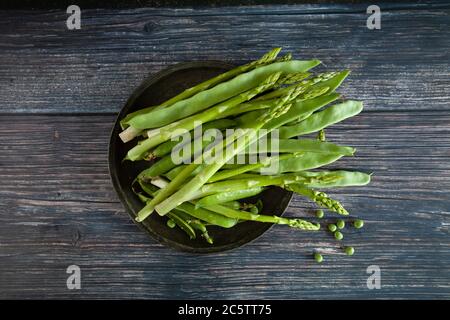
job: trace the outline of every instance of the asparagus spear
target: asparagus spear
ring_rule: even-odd
[[[329,197],[326,193],[313,190],[305,187],[299,184],[295,184],[286,185],[286,189],[307,197],[312,200],[320,206],[327,208],[342,215],[348,215],[347,210],[342,206],[340,202]]]
[[[338,73],[336,72],[327,72],[319,74],[311,79],[307,79],[300,82],[300,84],[296,84],[296,86],[300,85],[304,88],[305,92],[308,88],[313,86],[321,82],[324,82],[338,75]],[[256,98],[256,101],[261,100],[267,100],[279,97],[285,94],[290,88],[288,87],[286,88],[282,88],[275,90],[260,97]],[[291,77],[295,80],[294,76]]]
[[[284,217],[255,214],[244,211],[235,210],[231,208],[225,206],[219,205],[212,205],[205,208],[220,213],[225,216],[232,218],[243,220],[254,221],[287,225],[290,227],[305,230],[312,231],[316,231],[320,229],[320,224],[316,223],[312,223],[302,219],[290,218],[284,218]]]

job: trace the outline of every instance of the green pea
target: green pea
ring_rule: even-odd
[[[169,228],[173,228],[177,225],[176,224],[173,220],[170,219],[166,221],[168,222],[166,223]]]
[[[324,216],[324,211],[322,210],[317,210],[316,213],[316,217],[319,218],[323,218]]]
[[[314,256],[315,261],[318,263],[322,263],[323,259],[323,256],[319,253],[315,253]]]
[[[354,227],[358,229],[363,227],[364,225],[364,221],[359,219],[355,220],[353,223]]]
[[[322,129],[321,129],[318,134],[318,140],[324,142],[326,140],[325,131]]]
[[[342,240],[343,238],[343,234],[339,231],[335,231],[334,234],[335,239],[338,240]]]
[[[337,226],[337,228],[342,229],[345,227],[345,221],[343,220],[338,220],[336,224]]]
[[[353,255],[355,250],[354,249],[354,248],[350,246],[351,247],[346,247],[345,250],[344,250],[347,255],[351,256]]]
[[[250,212],[253,214],[258,214],[258,207],[254,206],[253,206],[250,208]]]
[[[329,231],[334,232],[336,231],[337,227],[335,224],[329,224],[328,227]]]

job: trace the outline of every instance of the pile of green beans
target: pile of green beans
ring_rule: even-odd
[[[124,143],[136,141],[129,149],[125,160],[145,162],[147,168],[139,173],[131,187],[144,206],[136,215],[136,221],[141,222],[155,212],[167,220],[167,228],[177,228],[191,239],[201,236],[208,244],[214,244],[214,232],[219,228],[232,228],[238,223],[246,221],[281,224],[301,230],[316,231],[320,229],[320,223],[305,219],[292,218],[262,214],[262,193],[270,187],[284,188],[308,199],[321,208],[345,216],[350,214],[341,204],[320,189],[367,185],[370,181],[371,175],[361,172],[341,170],[316,170],[347,156],[353,156],[356,150],[349,146],[341,146],[325,140],[325,128],[360,113],[363,108],[362,102],[350,100],[334,103],[342,97],[335,91],[349,74],[349,70],[326,72],[315,74],[310,70],[321,63],[317,60],[293,60],[291,54],[278,58],[281,48],[274,48],[257,60],[231,70],[188,89],[157,106],[148,106],[125,116],[120,122],[123,131],[119,134]],[[223,139],[207,137],[209,130],[225,135]],[[174,160],[173,153],[182,158],[182,164]],[[323,211],[319,210],[321,214],[314,217],[318,220],[324,216]],[[315,132],[315,137],[302,137]],[[261,144],[269,136],[268,143]],[[188,134],[174,134],[181,131]]]

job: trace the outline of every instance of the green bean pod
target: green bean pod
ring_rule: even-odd
[[[204,197],[196,201],[196,207],[204,207],[216,204],[221,204],[229,202],[234,200],[238,200],[254,196],[262,192],[265,189],[262,187],[255,187],[257,188],[252,188],[234,191],[228,192],[217,193],[209,196]]]
[[[280,138],[289,138],[319,131],[328,126],[353,116],[361,112],[363,108],[363,102],[350,100],[339,104],[334,105],[322,111],[313,114],[306,119],[297,124],[298,125],[281,127],[279,133]]]
[[[334,153],[341,154],[346,156],[350,156],[354,154],[355,150],[354,148],[345,146],[341,146],[328,142],[323,142],[316,139],[300,139],[269,139],[266,144],[262,145],[258,145],[257,141],[254,146],[249,146],[246,150],[247,153],[266,153],[274,151],[281,153],[313,152],[316,153]]]
[[[184,212],[177,209],[172,210],[172,212],[176,214],[195,230],[201,231],[201,235],[209,244],[213,244],[213,238],[211,238],[204,223],[203,222],[199,220],[194,218],[188,214]]]
[[[365,173],[354,171],[337,170],[335,171],[328,171],[310,172],[306,171],[299,173],[305,177],[321,178],[308,183],[308,188],[331,188],[336,187],[359,186],[363,186],[368,184],[371,179],[371,175]],[[333,180],[326,179],[327,176],[336,176],[340,178]]]
[[[167,214],[167,217],[174,221],[177,226],[181,229],[188,235],[190,239],[194,239],[196,238],[196,234],[195,231],[192,226],[183,219],[177,214],[174,212],[172,211]]]
[[[265,168],[264,174],[276,174],[288,172],[296,172],[306,170],[315,169],[334,162],[344,156],[338,153],[322,153],[304,152],[301,157],[297,158],[292,158],[279,161],[278,166],[272,169]]]

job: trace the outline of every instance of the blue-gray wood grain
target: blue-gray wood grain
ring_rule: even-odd
[[[70,32],[65,30],[65,13],[60,11],[28,11],[0,12],[0,214],[0,298],[412,298],[450,298],[450,242],[449,238],[450,212],[450,105],[449,12],[448,8],[419,7],[383,11],[381,30],[371,31],[365,28],[366,13],[360,8],[297,5],[290,7],[283,6],[200,9],[83,10],[83,30]],[[340,160],[334,167],[374,171],[374,181],[367,187],[329,191],[351,211],[366,220],[366,227],[359,231],[348,229],[343,244],[356,246],[356,255],[350,258],[340,254],[339,245],[326,232],[302,233],[277,225],[255,242],[231,252],[208,256],[194,256],[167,249],[146,236],[130,221],[113,190],[107,170],[107,145],[115,113],[142,79],[170,64],[187,60],[220,59],[239,62],[255,58],[274,45],[282,45],[303,58],[317,57],[323,60],[327,68],[351,68],[353,73],[342,89],[346,96],[363,99],[368,107],[363,113],[328,130],[327,137],[334,142],[355,146],[359,150],[355,157]],[[82,268],[82,290],[66,289],[66,267],[75,263]],[[366,286],[368,265],[379,265],[382,273],[382,290],[369,290]],[[311,216],[314,206],[295,196],[287,215]],[[309,254],[316,248],[328,248],[330,252],[322,266],[313,262]]]
[[[302,59],[319,58],[327,69],[350,68],[353,73],[344,90],[345,94],[365,100],[368,110],[429,109],[430,99],[436,109],[448,108],[449,93],[447,87],[449,75],[450,46],[449,9],[435,9],[382,11],[382,30],[369,30],[366,26],[367,15],[364,10],[347,12],[343,10],[327,14],[314,7],[303,6],[266,8],[262,7],[206,9],[198,10],[180,9],[82,10],[82,30],[68,31],[65,25],[67,15],[64,11],[0,12],[0,95],[3,101],[1,112],[93,112],[117,112],[134,88],[148,75],[176,62],[208,59],[240,62],[254,59],[273,46],[282,46]]]

